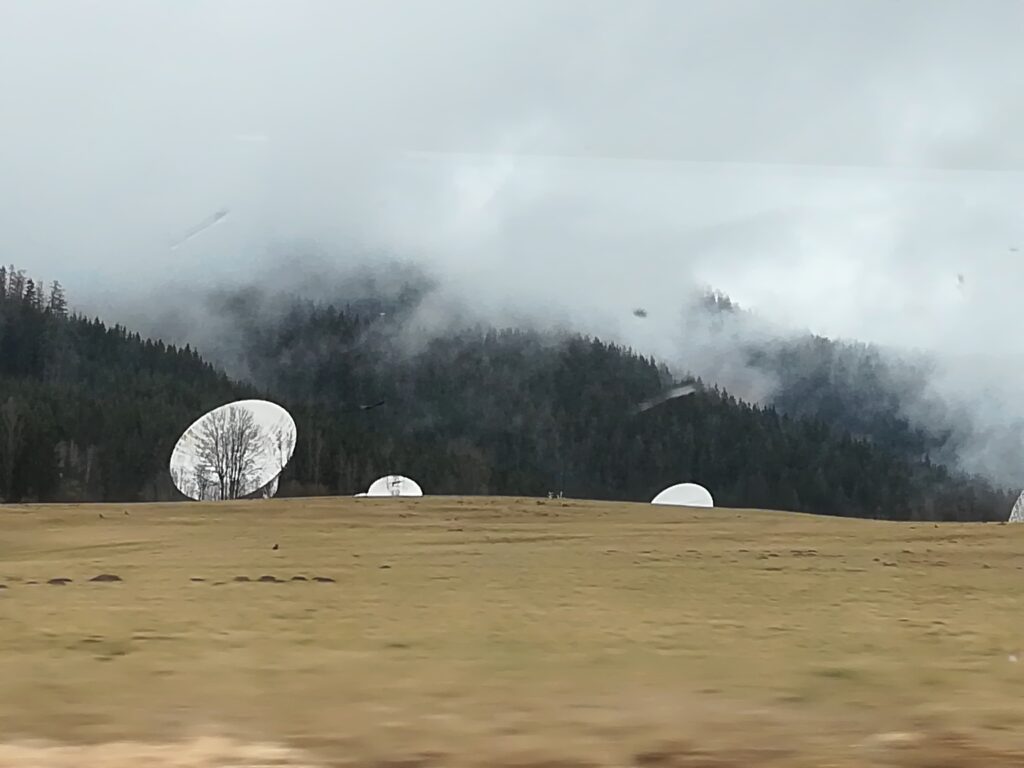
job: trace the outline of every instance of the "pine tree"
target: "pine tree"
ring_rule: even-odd
[[[35,307],[37,297],[35,283],[30,277],[25,283],[25,288],[23,297],[23,301],[25,305],[31,308]]]
[[[7,297],[16,300],[22,300],[25,288],[25,277],[23,272],[15,269],[12,264],[8,270],[7,274],[8,286]]]
[[[64,317],[67,315],[67,303],[65,294],[62,286],[59,281],[55,280],[51,287],[47,310],[52,314]]]

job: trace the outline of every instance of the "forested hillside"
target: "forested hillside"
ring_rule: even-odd
[[[950,445],[948,432],[934,430],[930,432],[913,425],[906,416],[908,402],[923,398],[932,362],[922,355],[887,355],[873,345],[832,339],[810,334],[785,334],[764,338],[748,338],[747,329],[757,324],[757,318],[720,293],[711,293],[694,310],[704,318],[697,317],[713,341],[728,345],[741,365],[753,375],[761,375],[772,384],[766,402],[791,417],[819,419],[853,436],[875,443],[913,460],[919,460],[929,455],[940,463],[951,463],[955,457],[955,446]],[[726,318],[728,322],[708,322],[709,318]]]
[[[992,441],[1008,466],[1014,466],[1014,457],[1024,457],[1023,425],[1002,418],[1000,429],[979,434],[963,403],[941,399],[930,391],[929,383],[936,375],[936,361],[921,352],[896,354],[869,344],[837,340],[806,334],[745,346],[745,364],[767,375],[776,383],[768,402],[786,415],[820,419],[834,427],[892,451],[912,461],[926,459],[952,467],[957,466],[969,441]],[[731,306],[730,312],[741,311]]]
[[[300,432],[295,457],[282,480],[281,494],[349,494],[362,489],[378,475],[393,471],[417,477],[428,493],[546,494],[550,490],[580,497],[645,500],[670,483],[696,479],[712,490],[719,504],[799,510],[838,515],[928,519],[1003,519],[1011,499],[980,481],[951,476],[945,468],[907,458],[895,448],[858,439],[824,421],[790,416],[741,403],[712,386],[639,414],[634,405],[673,384],[665,366],[599,339],[480,327],[420,339],[397,308],[368,301],[342,308],[309,304],[254,324],[243,353],[254,382],[234,384],[187,348],[179,349],[69,314],[58,286],[44,299],[38,285],[5,271],[0,299],[0,460],[0,493],[6,500],[39,499],[129,500],[173,498],[165,464],[176,437],[202,410],[236,397],[264,393],[292,410]]]
[[[430,488],[439,492],[541,493],[560,489],[571,495],[645,500],[670,482],[694,478],[708,485],[722,504],[760,506],[850,515],[950,519],[1003,519],[1011,499],[981,481],[955,477],[920,454],[911,459],[901,443],[853,439],[847,431],[823,420],[794,417],[740,403],[713,387],[637,415],[632,406],[673,383],[665,366],[596,339],[481,327],[442,335],[419,333],[409,304],[401,301],[349,310],[309,304],[261,326],[258,312],[247,313],[245,327],[254,329],[245,352],[247,367],[259,386],[296,402],[315,402],[324,418],[302,423],[294,474],[308,492],[359,487],[360,478],[397,468],[430,480]],[[387,406],[362,413],[356,407],[383,399]],[[909,429],[901,422],[893,432]]]
[[[64,293],[57,282],[47,290],[17,270],[0,267],[0,497],[9,500],[130,500],[167,497],[173,492],[165,465],[178,433],[204,408],[224,402],[243,390],[191,351],[144,339],[122,327],[106,327],[102,322],[68,314]]]

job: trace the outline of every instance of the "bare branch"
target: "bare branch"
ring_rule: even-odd
[[[220,412],[216,412],[199,424],[195,440],[197,446],[196,455],[199,461],[192,480],[200,498],[212,497],[220,500],[241,498],[258,490],[255,486],[267,447],[266,437],[250,411],[244,408],[233,406]]]

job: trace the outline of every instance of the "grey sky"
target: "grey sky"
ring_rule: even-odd
[[[140,294],[165,281],[232,280],[271,260],[280,246],[301,239],[340,259],[381,252],[423,261],[445,274],[451,291],[486,306],[546,306],[611,333],[658,335],[689,285],[712,284],[771,320],[827,333],[933,348],[1024,352],[1024,338],[1015,333],[1017,287],[1024,278],[1024,147],[1023,4],[1017,0],[728,0],[721,2],[591,0],[151,1],[70,2],[2,0],[0,15],[0,253],[46,279],[62,278],[78,302],[102,310],[114,291]],[[173,252],[169,243],[224,206],[233,212],[223,223]],[[648,306],[650,323],[639,327],[628,310]]]

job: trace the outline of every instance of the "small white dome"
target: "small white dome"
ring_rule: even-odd
[[[393,496],[416,497],[423,496],[422,490],[418,483],[411,479],[400,475],[388,475],[375,480],[370,486],[365,495],[370,497]]]
[[[714,506],[713,498],[710,492],[701,485],[693,483],[681,483],[669,487],[663,490],[652,499],[651,504],[709,508]]]

